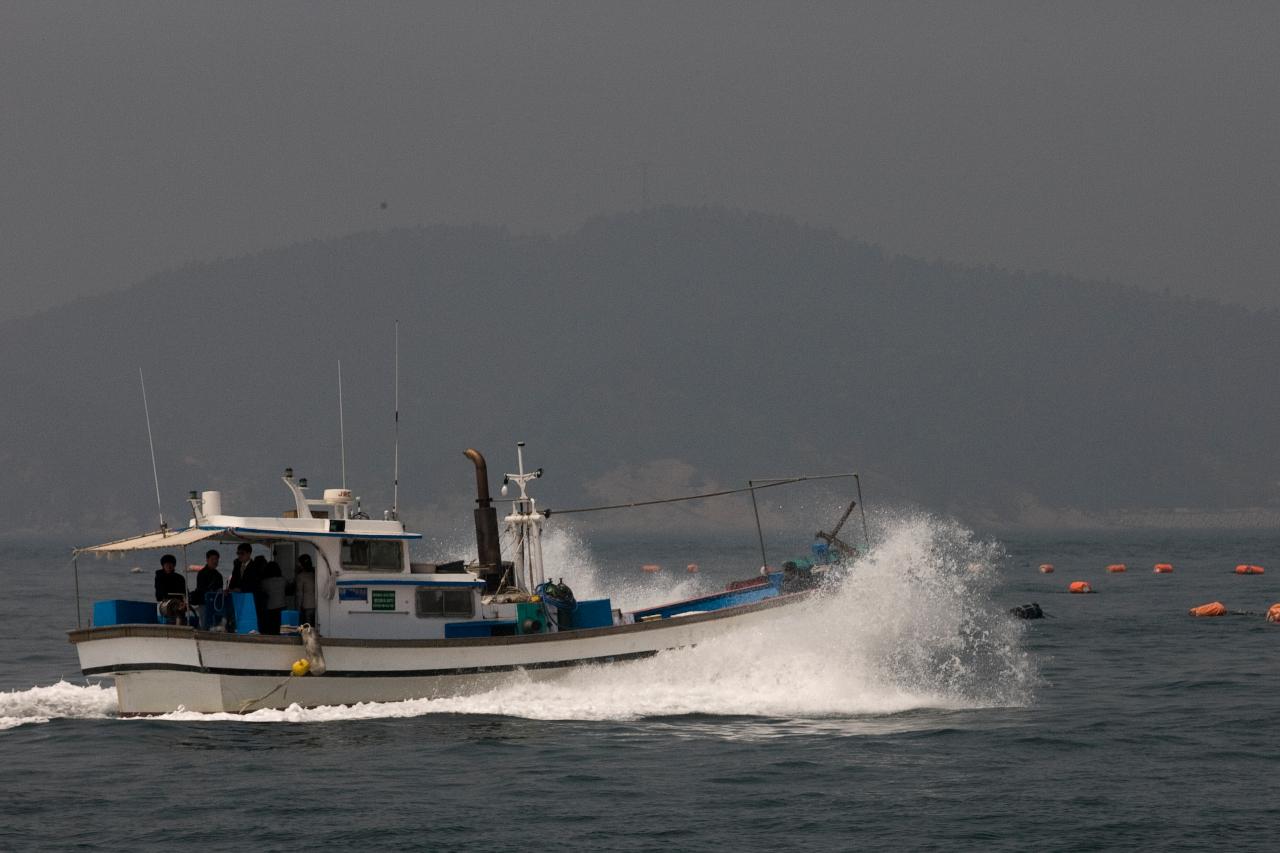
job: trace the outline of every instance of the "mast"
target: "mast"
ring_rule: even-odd
[[[391,515],[393,519],[399,519],[398,505],[399,469],[399,370],[398,319],[394,325],[394,447],[393,470],[393,505]]]
[[[524,442],[520,440],[517,444],[518,473],[504,475],[501,494],[506,496],[508,482],[515,482],[521,493],[512,503],[512,512],[504,520],[516,543],[515,571],[517,580],[525,585],[526,590],[531,592],[545,580],[540,534],[544,516],[536,509],[536,501],[527,494],[527,483],[542,476],[542,468],[527,473],[524,468],[523,455]]]
[[[341,471],[341,486],[345,489],[347,485],[346,480],[345,434],[341,360],[337,360],[337,376],[340,443]]]

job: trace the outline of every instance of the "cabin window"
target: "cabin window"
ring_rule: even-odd
[[[416,592],[416,608],[417,616],[426,618],[457,617],[472,617],[474,613],[474,603],[473,594],[470,589],[445,589],[421,587]]]
[[[394,572],[398,573],[403,571],[403,543],[397,540],[343,539],[341,549],[341,562],[343,570]]]

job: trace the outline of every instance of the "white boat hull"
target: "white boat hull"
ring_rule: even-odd
[[[525,636],[420,641],[321,639],[326,669],[324,675],[292,676],[291,665],[305,654],[299,638],[201,632],[172,626],[129,625],[71,631],[85,675],[115,678],[121,715],[161,714],[177,710],[242,713],[265,708],[308,707],[466,695],[488,690],[517,671],[535,678],[552,678],[575,667],[644,658],[668,649],[690,646],[730,631],[751,630],[774,617],[777,608],[802,600],[807,594],[799,592],[727,609],[631,625]]]

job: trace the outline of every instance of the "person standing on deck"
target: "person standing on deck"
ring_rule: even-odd
[[[243,542],[237,546],[236,553],[237,555],[233,563],[233,569],[227,587],[228,593],[249,592],[244,587],[243,576],[251,561],[252,547],[249,543]],[[227,631],[233,631],[237,629],[234,606],[228,604],[228,618]]]
[[[248,592],[243,586],[243,576],[251,560],[252,546],[243,542],[237,546],[236,552],[237,556],[233,563],[233,568],[228,586],[228,591],[235,592]]]
[[[295,578],[295,584],[297,604],[299,611],[299,625],[309,624],[314,626],[316,610],[316,584],[315,569],[309,555],[303,554],[298,557]]]
[[[218,569],[220,558],[220,552],[212,548],[206,554],[206,563],[199,571],[196,576],[195,589],[190,598],[190,604],[200,616],[201,627],[207,630],[211,627],[213,620],[206,612],[206,594],[222,592],[223,585],[223,577]]]
[[[250,560],[241,573],[241,591],[253,595],[259,633],[264,633],[263,627],[267,620],[266,607],[266,597],[262,583],[264,579],[268,561],[261,554]]]
[[[265,635],[279,635],[281,625],[281,614],[285,604],[286,583],[281,568],[277,562],[271,561],[266,564],[260,585],[263,604],[260,611],[266,619],[260,617],[259,632]]]
[[[169,624],[181,624],[181,617],[187,593],[186,579],[176,572],[176,557],[171,554],[166,554],[161,557],[161,568],[155,572],[155,596],[157,603],[161,605],[161,613]],[[170,603],[174,598],[178,599],[176,605]]]

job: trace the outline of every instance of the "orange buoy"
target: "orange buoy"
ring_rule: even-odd
[[[1045,574],[1054,573],[1054,568],[1053,564],[1046,563],[1039,566],[1039,571]]]
[[[656,564],[643,564],[642,567],[642,571],[646,573],[656,573],[661,571],[661,567]]]
[[[1155,564],[1154,569],[1154,573],[1160,574],[1171,573],[1173,572],[1173,565],[1166,563],[1161,563],[1159,564]]]
[[[1264,573],[1264,568],[1260,566],[1242,564],[1236,566],[1235,573],[1243,575],[1247,574],[1252,575]]]
[[[1125,564],[1111,564],[1106,567],[1107,573],[1122,573],[1127,571],[1127,568]]]
[[[699,569],[698,564],[694,563],[689,563],[686,568],[687,573],[698,573]]]
[[[1227,611],[1226,607],[1220,602],[1214,602],[1191,608],[1188,612],[1192,617],[1213,617],[1226,615]]]
[[[1280,603],[1271,605],[1266,615],[1266,620],[1271,623],[1280,623]]]
[[[1084,581],[1074,581],[1069,586],[1069,592],[1079,594],[1092,593],[1093,591],[1088,583]]]

